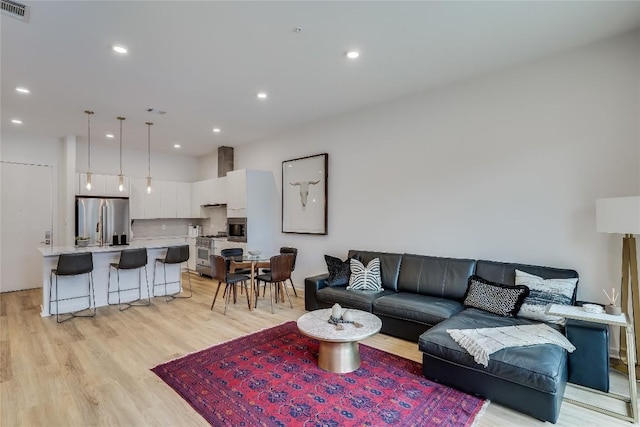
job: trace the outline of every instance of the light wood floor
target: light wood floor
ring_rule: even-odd
[[[150,371],[155,365],[197,350],[299,317],[304,311],[304,296],[298,286],[298,298],[293,298],[294,308],[280,304],[271,315],[268,299],[260,300],[257,311],[249,313],[245,304],[230,305],[226,316],[222,315],[223,302],[218,300],[213,311],[209,310],[215,287],[213,281],[193,275],[194,297],[167,303],[161,298],[154,298],[151,307],[135,307],[123,312],[114,307],[99,308],[97,317],[89,319],[75,319],[58,325],[54,317],[40,318],[41,290],[32,290],[0,294],[0,426],[89,426],[93,425],[142,426],[203,426],[207,423],[177,394]],[[564,426],[626,426],[630,424],[564,402],[557,426]],[[542,426],[542,422],[491,403],[480,421],[478,426]],[[421,363],[421,354],[414,343],[379,334],[367,340],[366,344]],[[625,389],[621,379],[613,377],[615,387]],[[603,398],[587,397],[594,403]]]

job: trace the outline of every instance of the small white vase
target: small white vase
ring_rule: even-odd
[[[623,312],[621,312],[621,307],[619,306],[610,305],[606,305],[605,308],[606,313],[612,315],[619,315]]]

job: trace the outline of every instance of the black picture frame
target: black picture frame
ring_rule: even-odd
[[[328,153],[323,153],[310,156],[288,160],[282,162],[282,233],[321,235],[327,235],[328,231]]]

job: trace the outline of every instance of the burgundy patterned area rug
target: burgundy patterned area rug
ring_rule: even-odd
[[[211,424],[217,426],[453,426],[470,426],[483,411],[486,401],[430,381],[422,377],[421,364],[360,344],[361,367],[352,373],[336,374],[327,372],[317,367],[318,342],[301,334],[295,322],[287,323],[224,343],[157,366],[152,370],[178,393]]]

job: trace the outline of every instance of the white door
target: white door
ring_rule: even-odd
[[[37,247],[44,246],[45,234],[52,231],[52,196],[53,175],[51,166],[45,166],[0,162],[0,208],[0,292],[12,291],[42,287],[42,255],[37,251]]]

